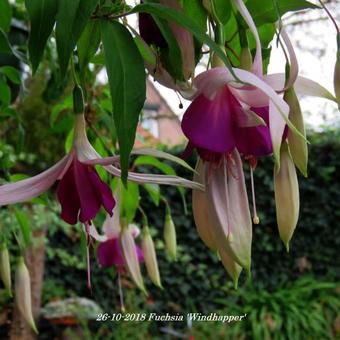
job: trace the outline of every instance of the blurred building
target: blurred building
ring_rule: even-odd
[[[172,146],[180,144],[184,142],[185,138],[181,130],[181,124],[179,118],[172,110],[153,84],[151,80],[147,80],[147,98],[144,107],[140,126],[138,126],[135,147],[139,147],[145,145],[165,144],[169,146]]]

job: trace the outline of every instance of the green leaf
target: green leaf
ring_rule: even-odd
[[[228,59],[225,54],[222,50],[205,32],[196,21],[192,19],[187,15],[174,9],[159,4],[151,3],[141,4],[136,6],[132,11],[136,13],[141,12],[145,12],[151,14],[156,15],[161,18],[174,22],[190,31],[200,42],[204,43],[210,47],[223,61],[232,74],[237,78],[234,74],[232,67]]]
[[[247,7],[255,22],[257,26],[267,23],[275,23],[278,19],[278,14],[281,16],[290,11],[296,11],[310,8],[315,9],[320,7],[313,4],[308,1],[300,0],[252,0],[247,2]],[[277,6],[277,9],[274,7]]]
[[[11,46],[10,45],[6,34],[0,26],[0,53],[7,53],[11,54],[12,52]]]
[[[1,73],[6,76],[9,80],[15,84],[20,84],[21,82],[20,75],[19,71],[15,68],[10,66],[3,66],[1,67],[0,68],[0,73]]]
[[[8,0],[0,0],[0,28],[3,29],[4,32],[8,32],[10,28],[12,14],[12,10]]]
[[[156,56],[155,54],[149,45],[138,35],[134,37],[134,39],[135,43],[140,53],[145,61],[146,62],[154,66],[156,65],[157,59],[156,61]]]
[[[144,189],[147,191],[151,198],[153,202],[156,206],[159,206],[160,196],[160,187],[158,184],[146,183],[144,184],[143,185]]]
[[[98,2],[98,0],[59,0],[58,11],[57,15],[56,36],[57,48],[61,72],[62,76],[65,76],[71,54],[88,21]]]
[[[146,93],[146,88],[144,62],[129,32],[123,25],[118,22],[101,21],[101,27],[102,39],[104,47],[105,61],[109,82],[112,101],[113,116],[119,143],[120,149],[122,176],[123,183],[126,183],[128,171],[129,156],[134,143],[136,130],[139,116],[144,104]]]
[[[53,29],[55,23],[55,19],[58,7],[58,2],[54,0],[26,0],[25,3],[27,11],[29,15],[31,27],[28,44],[29,55],[32,66],[33,74],[37,69],[42,57],[48,39]]]
[[[156,158],[152,156],[138,156],[134,162],[135,167],[136,166],[145,165],[149,165],[153,166],[157,168],[161,171],[167,175],[177,176],[175,171],[172,167],[167,164],[163,163]]]
[[[127,218],[128,224],[132,222],[135,216],[137,209],[139,205],[139,188],[138,184],[132,182],[128,182],[126,187],[123,185],[120,186],[121,200],[121,214],[125,217]]]
[[[230,1],[220,0],[213,0],[215,10],[218,20],[223,24],[227,23],[230,17],[231,12],[232,8],[231,3]]]
[[[10,104],[11,98],[11,92],[9,87],[7,84],[7,83],[1,75],[0,77],[0,102],[1,102],[6,106],[8,106]]]
[[[16,208],[15,209],[15,216],[19,224],[20,228],[22,234],[25,247],[26,247],[29,245],[31,236],[31,232],[29,218],[25,212],[22,209],[20,210]]]
[[[90,20],[87,24],[79,40],[78,39],[77,49],[79,58],[80,70],[80,74],[84,73],[86,67],[90,60],[95,54],[98,49],[100,42],[100,25],[98,20]]]
[[[201,29],[205,31],[206,29],[207,14],[200,0],[183,0],[183,7],[186,14],[200,25]]]
[[[171,30],[168,24],[165,20],[160,19],[156,16],[152,15],[153,18],[161,32],[168,46],[162,49],[161,54],[163,58],[163,62],[165,63],[167,69],[172,76],[176,79],[180,80],[184,80],[182,69],[182,62],[181,51],[178,44],[176,39]]]

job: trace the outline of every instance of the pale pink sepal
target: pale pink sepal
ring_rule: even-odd
[[[295,82],[298,76],[299,69],[298,64],[297,58],[292,44],[290,40],[288,35],[284,29],[285,28],[281,28],[280,32],[280,36],[281,36],[287,48],[289,56],[290,66],[290,70],[288,79],[283,90],[289,88],[294,85]]]
[[[33,177],[19,181],[18,182],[5,184],[0,187],[0,206],[10,204],[22,202],[26,201],[38,196],[49,189],[59,177],[69,162],[70,155],[68,155],[63,158],[57,163],[53,166],[47,170]]]
[[[255,24],[252,17],[249,12],[247,8],[242,0],[234,0],[233,2],[249,27],[255,39],[256,45],[256,51],[253,64],[252,67],[252,72],[258,76],[258,77],[262,77],[263,73],[262,56],[262,50],[260,38]]]
[[[231,228],[228,240],[232,255],[234,255],[236,261],[248,272],[250,271],[251,257],[252,227],[252,222],[250,213],[248,200],[241,158],[236,148],[231,155],[232,159],[229,163],[228,172],[228,183],[229,209],[229,216]]]
[[[318,83],[310,79],[300,76],[298,76],[294,84],[294,88],[298,95],[302,95],[318,97],[327,99],[336,102],[336,99],[332,93],[328,91],[328,90]],[[284,87],[285,79],[285,75],[282,73],[276,73],[274,74],[266,75],[264,81],[276,91],[280,90]]]

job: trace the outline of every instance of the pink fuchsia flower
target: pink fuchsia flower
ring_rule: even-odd
[[[217,67],[202,73],[194,79],[194,84],[198,90],[196,96],[184,115],[182,122],[182,129],[192,146],[196,147],[202,158],[206,160],[217,159],[221,156],[230,153],[236,147],[240,152],[244,152],[248,155],[260,156],[270,154],[272,150],[272,145],[281,144],[285,124],[288,114],[288,107],[281,97],[277,95],[274,90],[252,73],[244,70],[234,69],[235,74],[240,80],[262,90],[256,95],[261,96],[261,105],[253,98],[252,103],[248,100],[239,97],[240,84],[237,84],[227,68]],[[243,132],[245,139],[239,137]]]
[[[119,216],[118,210],[113,217],[107,215],[106,219],[103,226],[104,231],[105,235],[100,237],[95,231],[90,232],[91,236],[100,241],[99,245],[97,249],[97,255],[100,265],[105,268],[115,266],[122,269],[125,265],[124,255],[121,246],[119,237],[120,233]],[[130,225],[129,229],[135,239],[139,235],[139,231],[138,227],[134,225]],[[141,262],[143,261],[143,253],[140,247],[136,244],[136,250],[138,261]]]
[[[72,224],[76,223],[78,219],[82,222],[87,222],[94,218],[102,205],[110,215],[115,205],[115,202],[110,189],[105,183],[101,181],[94,167],[96,164],[102,164],[107,171],[113,175],[120,177],[121,173],[120,169],[113,165],[119,158],[115,157],[101,158],[89,142],[87,138],[85,120],[83,114],[77,114],[75,120],[74,136],[73,145],[70,153],[49,169],[31,178],[22,180],[14,183],[10,183],[0,186],[0,206],[10,204],[22,202],[26,201],[38,196],[49,189],[57,180],[60,180],[57,190],[57,195],[62,207],[62,218],[67,222]],[[147,183],[166,184],[178,186],[194,187],[202,189],[201,185],[189,181],[176,176],[141,174],[129,172],[128,176],[128,180],[140,183]],[[153,151],[155,155],[159,154],[164,158],[174,159],[173,156]],[[143,151],[136,151],[136,153],[143,153]],[[151,151],[146,151],[150,155]]]

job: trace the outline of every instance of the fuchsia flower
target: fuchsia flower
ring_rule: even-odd
[[[101,158],[89,142],[87,138],[85,120],[83,114],[77,114],[75,119],[74,138],[73,145],[70,153],[49,169],[31,178],[25,179],[14,183],[10,183],[0,186],[0,206],[10,204],[26,201],[38,196],[49,189],[57,180],[60,180],[57,190],[57,195],[62,207],[62,212],[61,216],[67,223],[74,224],[79,220],[81,222],[89,222],[95,217],[101,206],[111,215],[115,205],[115,201],[108,185],[103,182],[99,177],[94,167],[95,165],[100,164],[112,175],[120,177],[121,173],[120,169],[113,165],[118,161],[119,163],[119,157],[115,157]],[[140,183],[150,183],[165,184],[201,188],[200,185],[176,176],[172,176],[145,174],[140,174],[129,171],[128,180]],[[158,153],[164,158],[175,158],[163,153]],[[147,154],[151,154],[148,150],[144,150]],[[139,154],[144,151],[134,151]]]
[[[262,91],[256,94],[261,97],[257,102],[253,97],[250,101],[239,97],[239,88],[236,84],[230,72],[226,68],[218,67],[204,72],[195,78],[194,83],[198,91],[197,95],[184,114],[182,122],[182,130],[189,140],[191,146],[196,147],[201,157],[206,161],[219,160],[222,156],[231,152],[236,148],[245,155],[262,156],[272,154],[272,144],[281,142],[288,113],[288,105],[267,84],[250,72],[238,69],[234,69],[235,74],[244,82],[255,86]],[[270,133],[275,129],[276,134]]]
[[[100,242],[100,243],[97,249],[97,255],[100,265],[105,268],[115,266],[122,269],[125,265],[124,257],[119,238],[120,230],[118,218],[119,218],[119,211],[112,217],[108,215],[103,225],[105,236],[99,236],[92,232],[91,235]],[[139,234],[139,228],[133,225],[129,225],[129,229],[135,239]],[[136,244],[136,250],[138,261],[141,262],[143,261],[143,253],[141,248]]]

